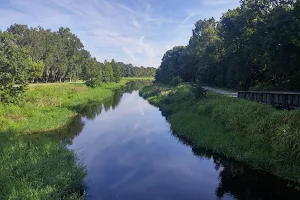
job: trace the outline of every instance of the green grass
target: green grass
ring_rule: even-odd
[[[72,131],[80,132],[82,127],[75,127],[73,121],[81,118],[75,116],[80,115],[79,110],[82,106],[88,103],[99,102],[113,95],[114,91],[124,86],[131,79],[127,79],[117,83],[108,83],[96,88],[90,88],[82,83],[73,83],[45,84],[30,86],[25,94],[25,100],[22,105],[0,104],[0,199],[84,199],[83,181],[86,173],[85,169],[76,162],[76,155],[67,149],[64,144],[54,139]]]
[[[0,119],[1,131],[12,130],[20,134],[45,131],[46,130],[59,128],[66,125],[74,116],[78,114],[76,108],[80,105],[103,100],[113,95],[113,90],[117,89],[125,85],[129,81],[123,80],[119,83],[108,83],[96,88],[90,88],[82,83],[77,83],[71,84],[67,83],[63,84],[38,85],[33,87],[29,87],[25,94],[25,102],[22,106],[16,105],[8,105],[0,104]]]
[[[226,96],[209,92],[206,98],[196,99],[193,94],[189,85],[182,85],[178,87],[170,87],[162,85],[155,85],[144,88],[140,93],[152,103],[160,107],[164,115],[166,115],[176,135],[189,141],[193,147],[198,147],[205,148],[234,159],[248,164],[253,168],[265,170],[278,176],[300,183],[300,109],[291,111],[275,109],[267,105]]]
[[[37,141],[20,139],[14,139],[14,140],[1,145],[0,158],[0,199],[37,199],[84,199],[83,188],[83,180],[85,176],[85,169],[81,166],[77,165],[75,160],[74,153],[67,150],[63,144],[47,139],[41,139]]]

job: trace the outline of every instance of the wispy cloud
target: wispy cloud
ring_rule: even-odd
[[[133,18],[132,21],[133,26],[139,29],[141,28],[141,27],[137,20]]]
[[[191,0],[188,4],[183,0],[175,1],[171,0],[162,1],[158,0],[144,1],[127,0],[129,1],[115,0],[50,0],[46,1],[36,0],[2,0],[0,4],[0,29],[5,29],[10,25],[16,23],[27,24],[31,26],[41,25],[45,28],[50,28],[55,31],[61,26],[67,26],[76,34],[81,38],[87,50],[100,61],[115,58],[116,60],[142,66],[159,66],[162,57],[166,50],[173,45],[184,45],[188,42],[194,22],[200,18],[213,16],[218,17],[229,8],[233,8],[237,6],[239,0]]]

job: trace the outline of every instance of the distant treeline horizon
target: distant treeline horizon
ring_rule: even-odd
[[[109,61],[105,60],[104,63],[98,62],[95,58],[91,56],[90,52],[84,49],[84,45],[76,35],[72,33],[70,29],[61,27],[58,31],[52,31],[49,29],[45,29],[40,26],[34,28],[19,24],[13,24],[5,31],[0,31],[0,101],[14,102],[14,99],[22,94],[25,86],[29,83],[40,82],[46,83],[51,82],[59,82],[83,80],[87,82],[89,86],[97,86],[104,82],[119,82],[122,77],[146,77],[155,76],[156,68],[152,67],[136,67],[131,64],[124,64],[123,62]]]

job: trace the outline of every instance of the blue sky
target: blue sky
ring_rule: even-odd
[[[90,51],[93,57],[102,62],[106,59],[110,60],[114,58],[118,61],[129,63],[140,66],[151,66],[158,67],[165,52],[174,46],[182,45],[186,45],[191,35],[196,20],[212,17],[219,19],[224,12],[239,5],[239,0],[131,0],[0,0],[0,29],[4,30],[13,23],[26,24],[33,27],[40,25],[45,28],[49,28],[56,31],[61,26],[70,28],[82,41],[86,49]]]

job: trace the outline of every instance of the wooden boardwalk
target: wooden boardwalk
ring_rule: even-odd
[[[238,94],[238,98],[242,98],[248,100],[260,102],[268,104],[278,108],[291,109],[293,109],[300,108],[300,93],[296,92],[283,92],[263,91],[239,91]]]

